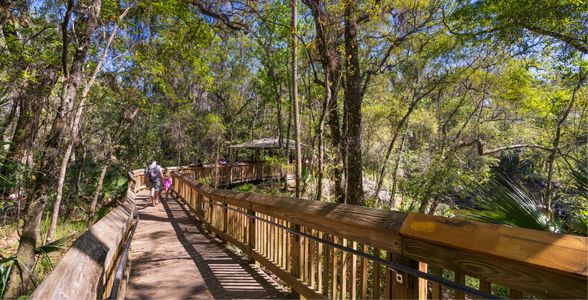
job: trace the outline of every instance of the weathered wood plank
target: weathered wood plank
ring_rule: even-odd
[[[122,205],[115,208],[76,240],[60,261],[35,290],[30,299],[94,299],[102,297],[103,286],[111,275],[109,271],[115,269],[113,265],[119,254],[120,247],[124,242],[131,227],[136,208],[134,200],[135,194],[130,192]]]
[[[588,250],[588,238],[574,235],[555,234],[548,232],[470,221],[454,218],[446,218],[422,214],[410,213],[400,230],[401,235],[466,251],[490,255],[525,263],[529,265],[563,273],[571,273],[586,277],[588,273],[588,261],[586,257]]]
[[[494,256],[474,253],[433,244],[418,240],[403,238],[403,256],[427,263],[433,266],[450,269],[477,277],[483,280],[499,284],[545,298],[584,298],[587,293],[586,279],[574,274],[564,275],[540,268],[534,268],[519,262],[501,259]]]

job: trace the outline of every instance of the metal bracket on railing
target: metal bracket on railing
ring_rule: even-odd
[[[397,282],[401,284],[403,283],[403,275],[397,272],[396,271],[395,277]]]

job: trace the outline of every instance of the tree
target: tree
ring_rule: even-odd
[[[293,106],[294,126],[295,130],[296,156],[296,162],[295,166],[296,170],[295,174],[296,186],[296,197],[300,197],[301,188],[300,183],[302,172],[302,161],[301,138],[301,129],[299,107],[298,99],[297,70],[297,22],[297,0],[291,0],[291,7],[292,11],[291,18],[291,26],[292,30],[291,39],[292,50],[291,67],[292,76],[291,85],[291,94]]]

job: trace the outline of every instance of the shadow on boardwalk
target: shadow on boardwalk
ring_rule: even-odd
[[[175,299],[195,298],[211,299],[289,298],[289,294],[256,267],[249,264],[240,257],[228,250],[223,244],[207,235],[201,228],[185,206],[172,198],[155,207],[146,206],[147,193],[137,201],[142,206],[140,223],[134,238],[131,250],[132,264],[130,279],[126,297],[132,299],[140,298]]]

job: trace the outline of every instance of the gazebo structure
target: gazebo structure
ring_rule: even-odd
[[[285,150],[287,146],[291,151],[292,149],[291,155],[293,154],[295,147],[295,141],[291,140],[282,139],[281,144],[279,138],[275,137],[267,137],[238,144],[229,146],[229,155],[233,161],[238,158],[239,150],[252,150],[251,161],[259,161],[262,151],[272,154],[278,154],[280,150]],[[303,144],[300,146],[305,147]]]

